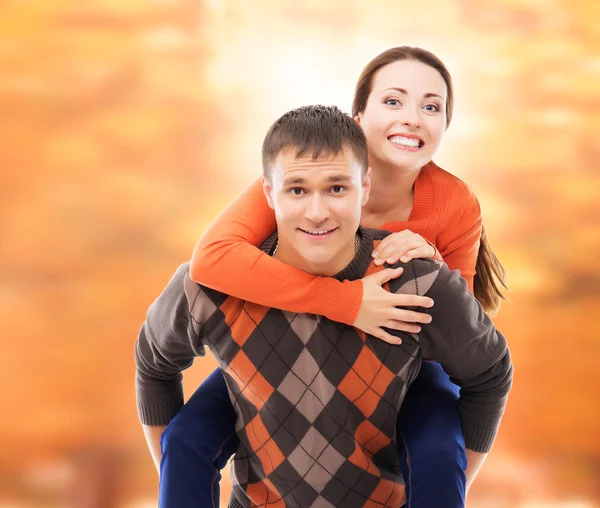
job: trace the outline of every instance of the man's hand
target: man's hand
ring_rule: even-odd
[[[357,318],[354,324],[355,327],[365,332],[391,344],[401,344],[401,339],[392,335],[385,331],[381,327],[414,333],[420,332],[421,328],[416,323],[426,324],[431,322],[431,316],[427,314],[398,308],[396,307],[419,307],[428,308],[432,307],[434,302],[431,298],[414,295],[394,294],[382,288],[382,285],[400,276],[404,268],[388,269],[382,271],[363,278],[363,297]]]
[[[149,449],[157,470],[160,475],[160,464],[162,456],[161,445],[160,440],[163,433],[167,426],[152,426],[142,425],[143,429]]]

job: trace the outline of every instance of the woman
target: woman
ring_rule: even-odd
[[[430,53],[419,48],[399,47],[385,51],[367,64],[358,81],[353,102],[353,116],[363,129],[368,141],[372,183],[371,197],[363,209],[361,226],[394,231],[374,254],[376,263],[404,261],[417,257],[433,257],[439,254],[452,269],[458,269],[486,311],[496,312],[501,296],[495,277],[504,285],[502,268],[488,245],[482,230],[480,208],[477,199],[463,182],[436,166],[432,161],[452,117],[453,95],[451,77],[442,62]],[[190,270],[191,277],[199,283],[239,298],[290,311],[314,313],[355,326],[365,332],[391,342],[397,340],[381,327],[418,333],[420,324],[427,323],[427,315],[395,308],[390,302],[389,294],[371,278],[342,283],[330,278],[313,276],[283,264],[263,253],[257,247],[275,230],[275,221],[258,180],[230,205],[209,228],[195,249]],[[459,391],[437,363],[424,361],[420,374],[410,389],[397,421],[398,448],[407,489],[407,506],[463,506],[466,489],[475,476],[486,456],[470,450],[465,451],[456,402]],[[201,455],[207,473],[221,467],[238,446],[233,427],[235,416],[229,402],[225,384],[219,371],[214,371],[174,420],[163,437],[165,448],[163,461],[170,461],[170,467],[161,480],[162,499],[186,478],[173,472],[200,468],[199,463],[171,456],[170,449],[182,449],[174,436],[183,435],[187,446]],[[219,408],[216,420],[208,415]],[[466,457],[469,463],[465,477]]]

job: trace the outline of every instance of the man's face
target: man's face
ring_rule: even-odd
[[[269,177],[263,179],[263,188],[269,205],[275,212],[279,238],[278,259],[310,273],[321,275],[333,275],[345,268],[355,255],[355,234],[359,225],[362,207],[367,201],[370,189],[370,171],[363,177],[362,169],[349,149],[345,148],[336,157],[326,156],[313,160],[312,154],[296,158],[296,149],[281,151],[271,170]]]

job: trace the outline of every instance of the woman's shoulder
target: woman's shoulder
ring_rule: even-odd
[[[432,162],[428,166],[428,170],[437,188],[441,191],[439,196],[449,203],[456,205],[463,204],[463,206],[469,203],[478,205],[477,197],[470,186],[466,182]]]

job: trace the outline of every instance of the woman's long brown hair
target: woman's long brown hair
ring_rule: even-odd
[[[487,237],[484,227],[482,227],[480,243],[476,265],[476,273],[474,279],[474,294],[487,314],[491,316],[495,316],[499,310],[502,301],[505,297],[500,286],[507,290],[505,273],[504,268],[493,251]]]

